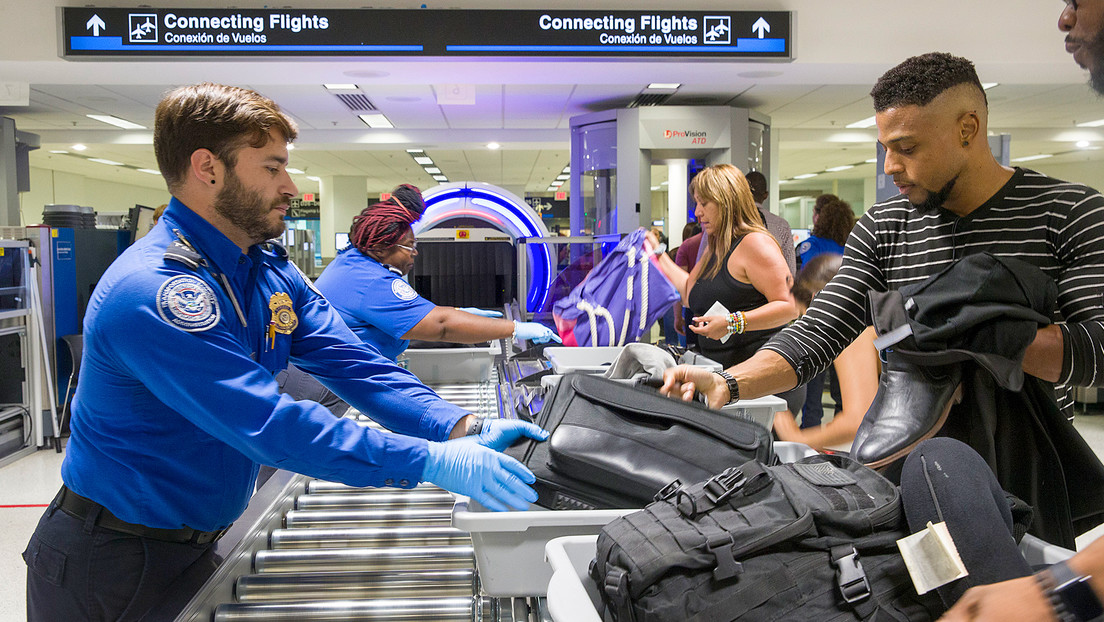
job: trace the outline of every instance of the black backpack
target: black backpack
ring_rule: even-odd
[[[647,508],[612,521],[601,531],[591,572],[606,605],[606,619],[621,622],[726,622],[731,620],[764,621],[893,621],[935,620],[944,609],[935,592],[917,596],[895,541],[909,534],[896,486],[878,474],[847,457],[818,455],[789,464],[766,466],[756,460],[728,469],[702,483],[684,486],[677,481],[665,488]]]

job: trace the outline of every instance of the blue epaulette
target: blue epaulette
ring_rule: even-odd
[[[164,253],[163,258],[167,260],[175,261],[183,264],[193,270],[198,269],[201,265],[205,265],[205,261],[200,253],[195,249],[180,239],[176,239],[167,247]]]
[[[261,248],[266,251],[273,253],[279,259],[287,260],[289,256],[287,249],[280,243],[274,240],[270,240],[262,244]]]

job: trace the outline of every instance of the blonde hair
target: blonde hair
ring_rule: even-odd
[[[752,232],[758,232],[770,235],[763,222],[744,174],[736,167],[730,164],[719,164],[705,168],[694,177],[689,186],[690,191],[700,203],[714,202],[718,207],[718,221],[714,223],[713,231],[708,237],[708,247],[705,256],[705,263],[698,278],[712,278],[720,271],[725,253],[732,245],[736,238]]]

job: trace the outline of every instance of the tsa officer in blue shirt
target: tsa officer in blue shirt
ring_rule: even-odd
[[[350,245],[340,251],[315,283],[355,334],[378,349],[383,355],[394,360],[405,350],[411,339],[460,343],[470,343],[514,337],[539,343],[560,339],[550,328],[535,322],[520,322],[483,316],[479,310],[438,306],[418,294],[403,278],[413,268],[418,249],[412,226],[420,214],[400,200],[394,198],[366,207],[353,220],[349,235]]]
[[[544,439],[545,431],[498,420],[487,424],[443,401],[414,377],[359,340],[278,248],[264,242],[282,233],[289,199],[298,193],[287,172],[288,144],[298,134],[293,122],[270,100],[249,90],[203,83],[174,90],[157,107],[154,135],[155,153],[173,199],[154,229],[111,264],[93,292],[85,318],[82,375],[72,407],[71,436],[62,468],[63,487],[44,514],[23,555],[28,565],[27,602],[29,620],[136,620],[158,602],[166,587],[207,553],[214,541],[246,508],[261,463],[356,486],[412,487],[424,480],[473,497],[495,509],[523,508],[536,499],[530,471],[499,451],[522,435]],[[385,434],[333,416],[319,404],[279,394],[273,375],[290,360],[321,380],[338,395],[394,432]]]

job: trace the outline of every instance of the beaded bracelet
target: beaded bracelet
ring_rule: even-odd
[[[741,310],[727,315],[727,335],[738,334],[742,334],[744,331],[746,326],[746,322],[744,314]]]

